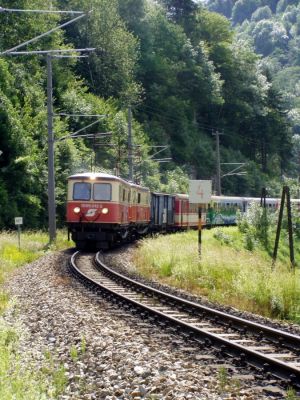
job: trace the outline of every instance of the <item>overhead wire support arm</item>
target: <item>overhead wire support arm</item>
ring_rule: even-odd
[[[75,18],[68,21],[54,28],[31,39],[16,46],[1,53],[0,54],[3,55],[13,52],[31,43],[35,42],[40,39],[54,32],[71,24],[81,19],[87,15],[85,14],[81,14]],[[47,53],[47,51],[44,52]]]
[[[86,58],[90,57],[87,55],[83,55],[73,56],[69,55],[71,56],[55,55],[51,57],[54,58],[58,59],[63,58]]]
[[[58,14],[69,14],[73,15],[80,14],[84,14],[84,12],[83,11],[63,10],[44,10],[24,9],[12,9],[8,8],[0,7],[0,13],[3,12],[9,12],[13,13],[16,12],[23,13],[21,12],[31,13],[35,13]]]
[[[171,158],[163,158],[159,159],[153,159],[153,161],[170,161],[173,159]]]
[[[73,136],[64,137],[64,139],[62,140],[69,139],[73,139],[81,137],[90,138],[99,138],[104,137],[111,136],[112,132],[104,132],[102,133],[94,133],[84,134]],[[58,141],[62,141],[59,139],[55,140]]]
[[[156,146],[154,147],[160,148],[162,149],[156,152],[152,155],[148,158],[150,159],[154,159],[152,158],[154,157],[160,153],[168,149],[170,147],[168,146]]]
[[[72,138],[77,137],[80,132],[82,132],[98,123],[99,122],[101,121],[99,120],[95,121],[94,121],[90,124],[69,135],[67,135],[58,139],[55,140],[57,141],[61,141],[68,138]]]
[[[246,165],[246,163],[222,163],[222,165],[237,165],[237,167],[221,176],[222,178],[228,176],[239,175],[237,176],[245,175],[248,173],[245,171],[239,171],[240,169]]]
[[[68,48],[68,49],[42,50],[22,51],[10,51],[9,53],[5,52],[4,53],[0,53],[2,55],[32,55],[37,54],[51,55],[52,57],[56,56],[57,58],[56,54],[73,53],[91,52],[95,50],[95,48],[90,48],[74,49]],[[71,55],[70,57],[79,57],[77,56]],[[61,56],[63,57],[67,57],[69,56],[63,55]]]
[[[53,116],[56,117],[62,116],[73,117],[95,117],[99,118],[103,117],[104,118],[110,116],[107,114],[77,114],[59,113],[54,113]]]

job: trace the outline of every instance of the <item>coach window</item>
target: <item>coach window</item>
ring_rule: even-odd
[[[74,184],[73,189],[73,200],[90,200],[91,196],[91,185],[90,183],[82,182],[78,182]]]
[[[122,200],[124,203],[125,200],[126,192],[125,188],[123,188],[123,193]]]
[[[138,193],[138,200],[137,201],[139,205],[141,202],[141,193]]]
[[[94,186],[94,191],[93,196],[94,200],[101,201],[111,201],[111,195],[112,189],[111,184],[107,183],[95,183]]]

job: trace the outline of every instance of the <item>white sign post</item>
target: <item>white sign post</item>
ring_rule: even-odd
[[[23,217],[15,217],[15,225],[17,225],[18,229],[18,240],[19,250],[20,252],[20,246],[21,248],[20,244],[21,244],[20,240],[21,234],[21,226],[23,223]]]
[[[189,202],[198,204],[198,251],[199,259],[201,256],[202,232],[202,204],[206,204],[211,201],[212,187],[212,180],[189,180]]]
[[[210,180],[190,180],[189,183],[189,199],[190,203],[202,204],[206,204],[210,202],[211,201],[212,189],[212,181]]]

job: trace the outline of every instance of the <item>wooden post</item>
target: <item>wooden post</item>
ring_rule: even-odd
[[[18,242],[19,252],[21,248],[21,228],[19,224],[18,227]]]
[[[286,194],[287,200],[287,205],[288,225],[289,244],[290,256],[291,265],[294,270],[295,267],[294,250],[293,235],[293,231],[292,220],[291,207],[290,194],[289,187],[285,187]]]
[[[200,259],[201,257],[201,253],[202,235],[202,208],[199,204],[198,209],[198,253]]]
[[[281,227],[282,223],[283,213],[285,197],[286,192],[284,187],[282,191],[282,195],[281,199],[279,215],[278,220],[276,235],[275,244],[273,254],[273,262],[272,264],[274,265],[276,261],[278,248],[280,236]]]

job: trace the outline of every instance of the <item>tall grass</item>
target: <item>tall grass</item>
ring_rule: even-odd
[[[272,268],[271,259],[268,254],[260,249],[250,252],[243,248],[243,238],[236,228],[225,228],[217,230],[203,232],[202,260],[198,260],[197,233],[193,231],[160,237],[155,239],[145,239],[135,253],[135,262],[142,273],[149,277],[155,277],[167,283],[194,293],[207,296],[210,300],[229,305],[252,312],[258,313],[265,316],[290,320],[300,323],[300,274],[298,268],[294,274],[290,268],[289,263],[279,262]]]
[[[6,276],[15,269],[27,263],[32,262],[48,252],[48,251],[66,248],[71,246],[71,242],[67,242],[67,235],[65,231],[59,231],[57,237],[56,243],[50,247],[48,246],[49,240],[47,232],[34,231],[32,232],[25,232],[21,234],[21,245],[19,250],[17,234],[16,232],[4,232],[0,233],[0,283],[2,283]]]
[[[39,372],[35,371],[33,366],[28,365],[26,361],[22,359],[22,355],[18,353],[18,348],[19,334],[17,329],[13,329],[6,324],[4,319],[1,315],[9,306],[9,296],[3,289],[3,284],[12,272],[23,265],[32,262],[50,251],[70,247],[71,243],[67,242],[66,234],[63,230],[58,233],[56,244],[50,247],[48,245],[48,237],[47,233],[41,232],[24,232],[21,236],[21,246],[19,250],[17,235],[15,232],[0,232],[0,399],[11,400],[23,400],[56,399],[63,391],[66,384],[66,378],[62,367],[52,365],[49,367],[46,362],[45,367]]]
[[[45,363],[45,367],[47,364],[47,369],[44,367],[43,371],[37,371],[34,367],[24,363],[17,351],[19,338],[16,330],[9,328],[1,323],[0,328],[0,398],[4,400],[48,400],[55,399],[63,392],[66,382],[65,371],[61,371],[61,366],[49,368],[49,363]],[[64,385],[57,383],[58,375],[60,380],[64,382]]]

